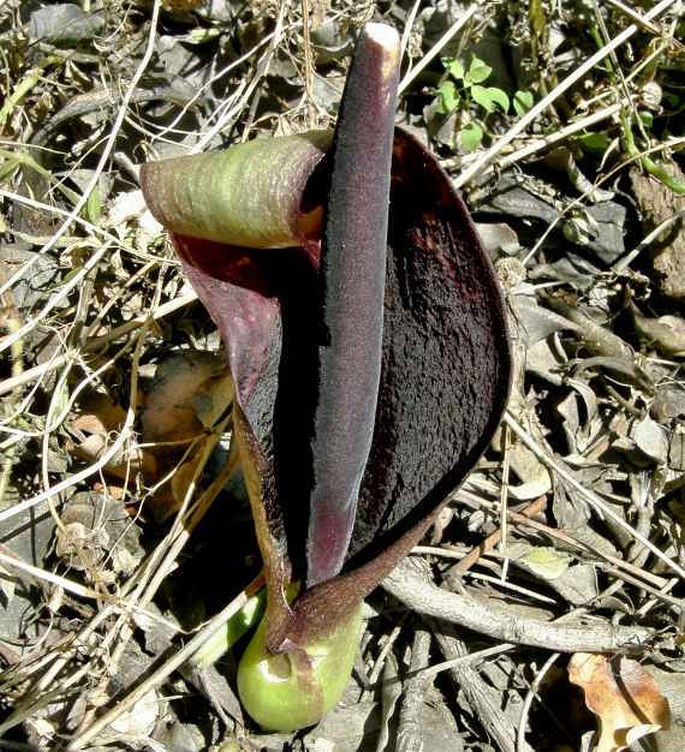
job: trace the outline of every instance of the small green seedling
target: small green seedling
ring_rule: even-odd
[[[512,105],[519,118],[533,106],[533,95],[526,91],[517,91],[510,102],[509,94],[497,87],[484,85],[492,75],[492,67],[474,55],[467,69],[462,60],[455,58],[443,58],[442,62],[446,71],[444,79],[437,89],[439,99],[438,112],[444,115],[450,115],[460,110],[463,122],[459,130],[459,141],[462,148],[467,152],[475,151],[481,144],[487,130],[484,121],[488,116],[496,114],[507,115]]]

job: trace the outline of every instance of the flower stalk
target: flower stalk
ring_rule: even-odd
[[[169,230],[185,272],[219,327],[235,384],[234,428],[264,566],[267,598],[264,617],[242,659],[238,675],[239,692],[248,714],[265,729],[287,731],[313,724],[336,703],[348,680],[358,641],[362,601],[423,535],[452,491],[477,461],[498,425],[508,394],[510,361],[504,306],[493,269],[479,242],[465,206],[431,153],[394,123],[400,55],[398,33],[383,24],[368,24],[360,35],[333,135],[319,131],[288,138],[259,140],[218,153],[146,165],[140,178],[149,207]],[[286,597],[289,584],[302,584],[294,600]]]

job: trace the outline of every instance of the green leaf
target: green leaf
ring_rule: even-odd
[[[464,65],[460,60],[452,58],[443,58],[442,62],[445,68],[450,75],[457,80],[463,82],[466,75]]]
[[[461,144],[464,150],[469,153],[475,151],[481,144],[483,136],[483,130],[476,122],[470,122],[460,132],[459,136]]]
[[[547,24],[547,18],[542,0],[531,0],[528,11],[528,16],[530,27],[538,39],[541,37]]]
[[[482,107],[489,113],[494,112],[499,105],[503,112],[507,112],[509,108],[509,99],[506,93],[495,87],[485,87],[478,85],[473,85],[470,90],[474,101]]]
[[[605,133],[596,133],[592,132],[590,133],[581,134],[576,137],[576,141],[580,144],[583,149],[592,152],[604,152],[609,146],[610,140]]]
[[[680,196],[685,196],[685,182],[670,174],[664,165],[656,162],[647,156],[643,156],[640,161],[641,166],[651,175],[656,178],[675,193]]]
[[[647,111],[639,111],[638,116],[645,128],[650,129],[653,127],[654,116],[651,112]]]
[[[100,190],[96,187],[91,193],[87,200],[86,209],[87,218],[91,223],[96,225],[100,222],[102,215],[102,204]]]
[[[212,41],[220,35],[221,31],[219,28],[197,28],[192,30],[182,38],[182,42],[193,45],[201,45]]]
[[[516,113],[519,117],[523,116],[526,113],[533,107],[534,99],[532,92],[518,90],[514,95],[513,102],[513,106]]]
[[[492,72],[492,68],[483,61],[476,57],[474,57],[469,67],[468,72],[464,78],[466,85],[479,84],[487,80]]]
[[[680,107],[681,102],[681,98],[676,94],[672,92],[664,91],[662,97],[663,104],[667,106],[672,109],[676,109]]]
[[[448,80],[442,83],[438,89],[438,93],[440,98],[439,107],[440,114],[449,114],[453,112],[457,109],[461,98],[454,81]]]
[[[552,580],[558,578],[568,569],[571,560],[568,554],[549,547],[535,547],[521,558],[520,562],[526,565],[537,575],[547,580]]]

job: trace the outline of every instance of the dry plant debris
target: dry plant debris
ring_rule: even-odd
[[[668,702],[659,691],[657,683],[637,661],[622,657],[613,663],[605,655],[574,654],[569,663],[569,679],[583,689],[587,707],[600,718],[600,731],[594,748],[599,752],[617,752],[622,749],[627,749],[631,743],[655,731],[668,730],[670,723],[670,714]]]
[[[531,750],[604,749],[650,742],[613,737],[613,726],[661,725],[670,707],[671,729],[654,735],[660,749],[683,749],[685,683],[682,634],[685,500],[685,415],[683,267],[683,16],[677,1],[630,5],[612,0],[462,4],[454,2],[234,2],[227,0],[44,3],[6,0],[0,10],[0,742],[7,749],[258,750]],[[355,33],[370,18],[395,25],[402,36],[404,55],[398,121],[431,147],[467,198],[506,290],[517,369],[509,409],[498,439],[449,504],[425,541],[369,601],[357,670],[342,703],[319,726],[295,737],[262,733],[245,719],[234,696],[234,656],[204,666],[192,658],[202,644],[245,605],[258,609],[259,565],[240,469],[231,448],[231,397],[215,327],[184,280],[160,228],[145,211],[138,185],[139,164],[154,158],[204,151],[264,135],[293,133],[333,123]],[[588,699],[612,680],[636,678],[659,707],[630,701],[636,719],[616,721]],[[583,652],[596,671],[583,681],[587,706],[569,679]]]

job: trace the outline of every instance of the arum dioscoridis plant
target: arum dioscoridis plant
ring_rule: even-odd
[[[268,597],[264,617],[242,659],[237,676],[240,695],[248,714],[266,729],[287,731],[313,724],[337,702],[348,680],[358,642],[362,601],[425,533],[447,497],[479,458],[499,423],[508,393],[510,359],[503,302],[491,264],[481,248],[465,206],[432,155],[403,129],[393,127],[399,66],[399,39],[392,27],[369,23],[360,34],[334,132],[313,131],[290,137],[257,140],[218,152],[145,164],[140,179],[149,208],[169,231],[188,278],[219,327],[235,386],[234,427],[264,566]],[[285,596],[293,581],[301,586],[294,600]]]

